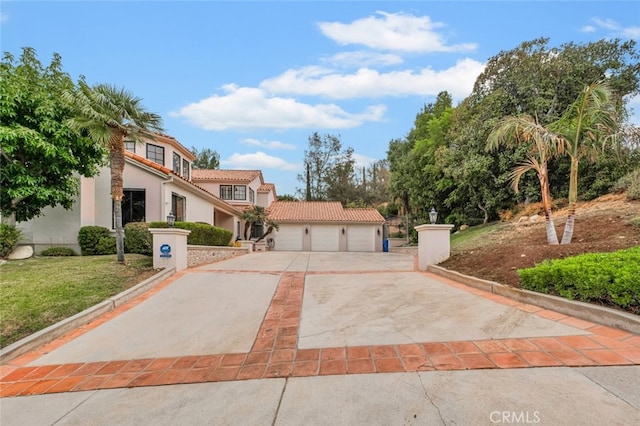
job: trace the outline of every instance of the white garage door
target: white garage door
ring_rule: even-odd
[[[303,229],[301,225],[287,225],[281,224],[279,229],[276,233],[274,238],[275,242],[275,246],[274,249],[278,251],[302,251],[303,245]]]
[[[311,251],[326,251],[331,252],[339,250],[339,227],[335,225],[311,225]]]
[[[375,228],[369,225],[362,226],[350,225],[348,229],[347,250],[351,252],[371,252],[375,251]]]

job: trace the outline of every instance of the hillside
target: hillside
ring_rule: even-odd
[[[562,258],[589,252],[608,252],[630,247],[640,245],[640,229],[631,225],[631,219],[640,217],[640,201],[625,201],[624,195],[607,195],[596,200],[578,204],[573,241],[570,245],[549,246],[546,242],[545,225],[543,215],[534,223],[519,221],[521,216],[517,216],[513,220],[469,229],[461,232],[452,239],[452,257],[439,265],[451,270],[517,287],[519,281],[516,269],[530,267],[546,259]],[[554,212],[555,225],[560,239],[566,221],[567,209]]]

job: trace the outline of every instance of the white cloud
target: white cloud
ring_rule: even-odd
[[[592,25],[590,24],[584,26],[581,30],[589,33],[597,31],[598,29],[608,31],[612,33],[615,36],[623,37],[633,39],[640,38],[640,26],[632,26],[624,27],[616,21],[611,19],[602,19],[598,17],[591,18]]]
[[[255,139],[251,138],[248,138],[241,140],[241,143],[248,145],[253,146],[264,148],[271,150],[276,150],[280,149],[285,150],[295,150],[296,146],[291,144],[287,144],[279,141],[262,141]]]
[[[344,52],[336,54],[325,60],[324,62],[334,66],[343,67],[365,67],[378,65],[383,66],[396,65],[405,62],[401,56],[393,54],[383,54],[365,51],[353,51],[351,52]]]
[[[374,162],[378,161],[379,159],[360,154],[354,153],[352,156],[355,161],[355,167],[361,171],[363,167],[367,168],[371,166]]]
[[[297,164],[289,163],[281,158],[269,155],[261,151],[256,151],[258,152],[245,154],[234,153],[227,159],[221,161],[221,165],[226,168],[241,169],[274,169],[291,171],[294,170],[298,170],[302,167]]]
[[[295,95],[315,95],[336,99],[359,98],[373,98],[385,96],[426,96],[435,95],[444,90],[449,91],[454,98],[463,98],[469,94],[477,77],[484,69],[484,64],[471,59],[462,59],[450,68],[438,71],[429,68],[425,68],[418,71],[408,70],[395,71],[384,73],[368,68],[361,68],[356,73],[348,74],[341,74],[329,69],[313,66],[289,70],[277,77],[264,80],[259,87],[271,93]]]
[[[239,87],[230,83],[222,88],[226,93],[222,95],[213,95],[198,102],[192,103],[171,114],[176,117],[185,117],[190,123],[207,130],[285,129],[296,128],[332,129],[356,127],[368,121],[381,121],[386,110],[383,105],[374,105],[357,114],[347,112],[335,104],[308,104],[289,98],[271,96],[260,88]]]
[[[318,26],[324,35],[342,45],[356,44],[366,46],[373,49],[408,52],[454,52],[475,50],[478,44],[470,43],[448,45],[441,35],[434,30],[444,27],[444,23],[434,22],[427,16],[418,16],[402,13],[390,13],[379,11],[373,15],[359,19],[347,24],[339,22],[319,22]]]

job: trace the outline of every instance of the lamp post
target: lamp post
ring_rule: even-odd
[[[167,214],[167,223],[169,228],[173,228],[175,223],[175,216],[172,212],[169,212],[168,216]]]
[[[438,214],[436,210],[432,207],[431,212],[430,210],[429,216],[431,224],[435,224],[437,222],[437,218]]]

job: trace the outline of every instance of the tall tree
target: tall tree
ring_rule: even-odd
[[[124,236],[122,224],[123,176],[125,162],[124,149],[124,142],[125,138],[141,143],[143,139],[154,140],[154,133],[162,131],[160,115],[148,112],[142,105],[140,99],[124,89],[107,84],[100,84],[90,87],[86,84],[85,79],[81,77],[78,91],[65,91],[63,98],[75,107],[75,116],[68,121],[71,127],[80,131],[86,131],[90,139],[100,146],[106,146],[109,152],[109,163],[111,175],[111,196],[113,203],[114,226],[116,233],[117,258],[119,263],[124,263]]]
[[[548,161],[554,154],[562,150],[563,140],[561,136],[538,124],[532,116],[520,116],[514,117],[510,116],[501,120],[489,136],[487,142],[487,150],[494,150],[503,145],[525,144],[529,150],[526,159],[512,171],[511,176],[513,189],[517,194],[520,180],[525,173],[531,170],[536,172],[540,185],[542,200],[546,222],[546,233],[548,245],[558,245],[558,239],[552,216],[551,196],[549,184]]]
[[[191,151],[196,157],[191,166],[195,169],[218,169],[220,165],[220,157],[218,152],[209,148],[203,148],[202,150],[198,150],[196,147],[192,147]]]
[[[342,151],[342,143],[339,136],[329,134],[321,136],[315,131],[308,139],[308,148],[304,154],[304,163],[307,169],[305,175],[298,175],[298,181],[305,184],[308,193],[304,195],[307,201],[320,201],[327,200],[328,177]]]
[[[608,141],[614,141],[614,136],[618,131],[618,122],[615,99],[609,85],[603,82],[597,82],[587,86],[561,118],[551,125],[563,134],[566,154],[571,158],[569,193],[569,212],[561,244],[571,244],[573,234],[578,194],[578,170],[581,159],[586,158],[595,159],[606,146]]]
[[[244,232],[243,234],[244,240],[249,240],[251,233],[250,231],[254,223],[264,223],[267,218],[267,213],[264,207],[255,205],[250,208],[244,211],[242,215],[241,214],[241,219],[245,222],[244,227]]]
[[[68,126],[66,120],[72,115],[72,108],[60,97],[64,91],[75,91],[75,86],[69,75],[62,70],[62,60],[58,54],[54,54],[51,62],[46,68],[41,64],[34,49],[25,47],[18,62],[6,51],[0,64],[0,211],[3,222],[13,224],[33,218],[41,214],[42,208],[60,205],[67,209],[72,207],[79,188],[78,175],[88,177],[94,176],[105,157],[105,151],[85,137]]]

